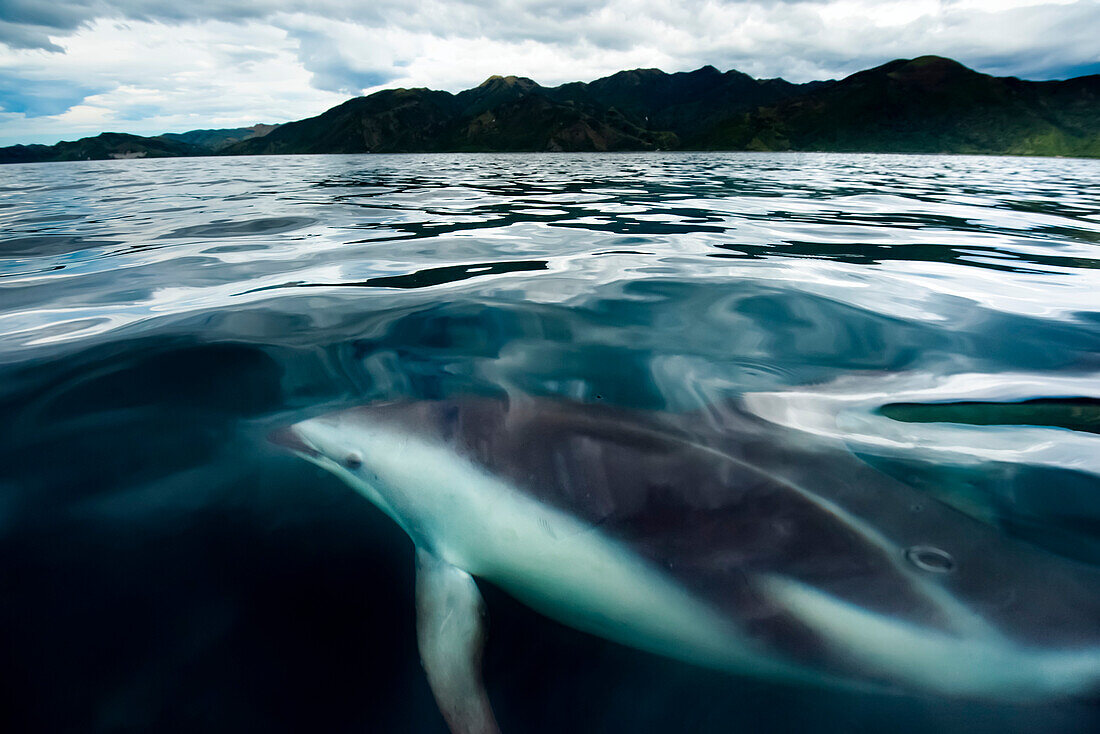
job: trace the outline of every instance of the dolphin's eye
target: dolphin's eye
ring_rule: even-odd
[[[935,573],[947,573],[955,569],[955,562],[951,555],[945,551],[931,546],[918,545],[908,548],[905,552],[905,556],[913,565],[922,570]]]
[[[361,467],[363,462],[362,457],[358,452],[350,452],[345,457],[343,461],[344,466],[350,469],[357,469]]]

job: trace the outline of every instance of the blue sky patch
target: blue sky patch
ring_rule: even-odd
[[[6,71],[0,71],[0,106],[6,112],[21,113],[29,117],[39,117],[59,114],[80,103],[89,96],[106,90],[84,86],[61,80],[28,80]]]

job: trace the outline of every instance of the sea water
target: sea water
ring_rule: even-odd
[[[652,153],[638,154],[311,156],[108,161],[4,166],[0,182],[0,721],[5,731],[444,732],[414,649],[412,545],[382,514],[335,479],[265,442],[270,429],[329,410],[371,401],[462,394],[538,395],[662,412],[698,411],[733,400],[769,421],[840,442],[868,464],[1071,564],[1100,565],[1100,438],[1094,429],[1100,394],[1100,161],[948,156]],[[486,584],[491,629],[485,664],[488,689],[505,732],[1090,731],[1100,727],[1100,709],[1087,699],[1023,705],[931,697],[813,690],[704,670],[630,650],[547,621]],[[972,402],[996,405],[975,418]]]

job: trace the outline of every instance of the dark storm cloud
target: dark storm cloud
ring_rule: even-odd
[[[39,0],[4,0],[0,5],[0,19],[12,23],[40,26],[56,31],[71,31],[90,21],[98,18],[173,21],[211,19],[230,20],[263,17],[279,9],[283,3],[273,2],[260,3],[236,1],[220,2],[166,2],[162,0],[53,0],[46,2]]]
[[[46,29],[36,26],[0,21],[0,43],[14,49],[40,49],[52,52],[63,52],[62,48],[51,42]]]
[[[602,46],[622,47],[636,34],[629,24],[619,24],[614,33],[589,34],[574,21],[597,14],[612,3],[605,0],[586,2],[578,0],[521,2],[516,0],[436,0],[420,4],[403,0],[375,0],[371,3],[352,0],[195,0],[188,2],[155,0],[0,0],[0,22],[35,30],[26,32],[23,48],[37,38],[41,48],[58,50],[44,35],[43,31],[58,35],[68,34],[96,19],[116,19],[173,23],[210,20],[228,22],[269,19],[274,16],[298,13],[380,27],[414,28],[444,36],[462,35],[469,37],[485,36],[504,40],[523,39],[546,43],[573,43],[586,37]],[[660,10],[660,3],[647,2],[638,3],[639,16],[651,16]],[[683,10],[677,7],[672,15],[682,17]],[[777,0],[764,0],[763,4],[774,4]]]
[[[1100,5],[1094,0],[1046,4],[1038,0],[1030,7],[1000,9],[988,3],[977,5],[969,0],[943,0],[923,8],[925,14],[899,26],[877,24],[860,17],[863,9],[880,20],[900,7],[906,13],[906,3],[855,2],[855,12],[838,0],[637,0],[633,2],[607,0],[283,0],[0,0],[0,43],[12,48],[62,52],[63,38],[98,19],[145,21],[173,24],[203,21],[266,22],[293,33],[303,17],[349,22],[366,28],[427,34],[443,39],[464,38],[516,43],[537,43],[563,48],[587,47],[607,51],[621,51],[643,46],[661,49],[664,28],[684,29],[709,38],[708,57],[701,62],[719,64],[749,56],[756,62],[769,53],[777,73],[826,68],[846,71],[895,57],[933,53],[954,56],[976,67],[988,61],[988,71],[1052,78],[1100,64],[1100,44],[1081,28],[1100,31]],[[351,84],[390,77],[389,70],[362,71],[311,48],[304,48],[302,60],[324,89],[346,89]],[[719,40],[728,22],[731,39],[741,21],[768,40],[768,46],[731,40],[723,52]],[[817,11],[851,13],[843,22],[843,41],[835,39],[837,27],[825,27]],[[724,15],[718,23],[706,23],[717,11]],[[1091,38],[1091,48],[1081,48],[1081,38]],[[1021,41],[1020,35],[1030,35],[1030,44]],[[763,17],[765,28],[753,25]]]
[[[71,30],[94,17],[97,11],[93,7],[93,3],[65,0],[57,2],[36,2],[32,0],[5,0],[0,6],[0,19],[9,23],[44,27],[53,30]]]
[[[331,18],[354,19],[369,22],[380,22],[382,18],[378,10],[388,4],[397,9],[405,3],[367,3],[331,1],[313,2],[297,0],[135,0],[3,0],[0,4],[0,23],[41,29],[56,34],[69,33],[97,19],[117,19],[171,23],[209,20],[235,22],[268,18],[278,13],[309,13]]]
[[[317,31],[296,29],[289,32],[289,36],[299,41],[299,56],[303,65],[312,75],[313,86],[321,90],[357,96],[364,89],[381,85],[396,78],[396,74],[388,69],[380,70],[360,68],[352,61],[344,57],[327,36]]]

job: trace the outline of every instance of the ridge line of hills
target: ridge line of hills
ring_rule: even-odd
[[[914,59],[901,59],[836,80],[795,84],[779,79],[756,79],[735,70],[721,72],[712,66],[671,74],[655,69],[625,70],[599,80],[544,87],[525,77],[493,76],[477,87],[455,94],[423,88],[386,90],[351,99],[316,116],[283,124],[224,130],[203,130],[149,137],[114,132],[53,145],[17,145],[0,149],[0,163],[176,156],[331,153],[691,150],[810,151],[1004,154],[1100,157],[1100,75],[1041,82],[985,75],[944,57],[925,56]]]

